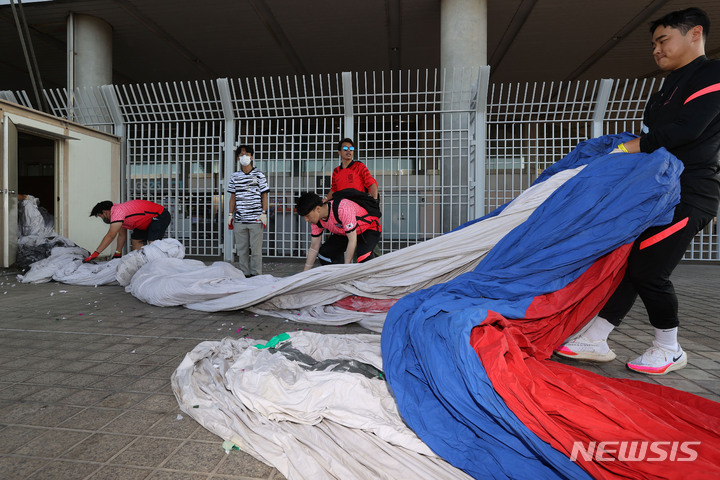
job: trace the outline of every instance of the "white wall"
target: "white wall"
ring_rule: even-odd
[[[108,228],[100,219],[88,216],[93,206],[102,200],[120,201],[120,154],[119,145],[106,139],[76,131],[70,134],[79,140],[68,140],[65,145],[66,149],[60,186],[61,197],[64,201],[62,211],[64,224],[63,235],[91,252],[96,249]],[[115,250],[114,242],[107,248],[107,254]]]

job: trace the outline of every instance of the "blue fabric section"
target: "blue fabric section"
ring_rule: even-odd
[[[679,198],[682,164],[664,149],[648,154],[607,154],[616,144],[632,138],[626,134],[586,141],[564,159],[546,170],[540,181],[564,169],[587,165],[582,171],[555,191],[525,222],[508,233],[491,251],[475,269],[448,282],[404,297],[389,311],[382,334],[383,367],[403,417],[411,428],[439,455],[476,478],[588,478],[587,474],[565,456],[540,439],[517,419],[495,392],[481,363],[469,344],[471,329],[485,320],[488,311],[495,311],[508,318],[523,318],[525,310],[535,297],[563,288],[579,276],[600,257],[633,240],[648,227],[669,222]]]
[[[558,172],[566,169],[570,169],[585,165],[591,161],[596,157],[611,151],[620,144],[629,141],[637,136],[627,133],[612,135],[608,135],[593,139],[581,142],[565,157],[544,170],[533,183],[533,185],[544,181],[551,176]],[[453,230],[457,230],[473,224],[485,219],[498,215],[510,202],[508,202],[484,216],[478,218],[467,222]]]

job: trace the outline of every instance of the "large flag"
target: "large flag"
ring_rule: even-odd
[[[403,418],[422,440],[446,460],[476,478],[678,478],[692,473],[693,478],[720,478],[720,404],[684,392],[632,380],[610,379],[549,360],[553,350],[599,311],[621,278],[632,241],[648,227],[668,223],[679,200],[681,162],[663,149],[650,154],[608,154],[612,147],[630,138],[625,134],[584,141],[570,155],[551,167],[537,181],[541,182],[563,170],[586,164],[584,169],[556,190],[530,217],[502,238],[474,270],[447,282],[405,296],[390,309],[382,333],[383,368]]]

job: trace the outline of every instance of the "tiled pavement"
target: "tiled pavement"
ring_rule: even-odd
[[[0,271],[0,477],[7,480],[146,479],[198,480],[237,479],[282,479],[282,474],[238,450],[227,454],[221,447],[222,440],[180,412],[170,386],[170,376],[187,352],[203,341],[238,335],[239,326],[253,338],[266,339],[288,330],[305,329],[318,332],[347,333],[368,332],[359,326],[332,327],[292,323],[269,317],[259,317],[243,312],[204,313],[181,308],[159,308],[142,303],[117,286],[84,287],[52,283],[36,285],[21,284],[12,270]],[[641,303],[637,304],[624,324],[611,335],[610,342],[619,358],[602,366],[582,363],[582,367],[610,377],[624,377],[662,384],[720,401],[720,265],[682,265],[676,271],[674,280],[680,299],[682,345],[689,355],[689,367],[662,377],[648,377],[626,370],[623,363],[645,350],[652,337]],[[290,262],[266,262],[264,271],[280,277],[300,270],[301,264]]]

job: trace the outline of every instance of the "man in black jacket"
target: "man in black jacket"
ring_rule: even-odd
[[[658,66],[669,73],[660,91],[651,96],[645,109],[642,132],[639,137],[618,146],[613,152],[624,153],[651,152],[663,146],[684,163],[684,170],[681,176],[681,201],[675,208],[671,224],[647,229],[635,242],[630,253],[624,278],[610,299],[597,316],[556,350],[557,354],[570,358],[598,361],[612,361],[616,356],[607,344],[607,337],[614,327],[619,325],[639,295],[645,306],[656,334],[653,345],[641,356],[627,363],[628,368],[645,374],[660,375],[685,367],[688,357],[678,343],[678,305],[670,275],[682,258],[694,236],[717,215],[720,198],[720,61],[706,59],[705,44],[709,29],[709,18],[701,9],[689,8],[669,13],[651,24],[653,55]]]

